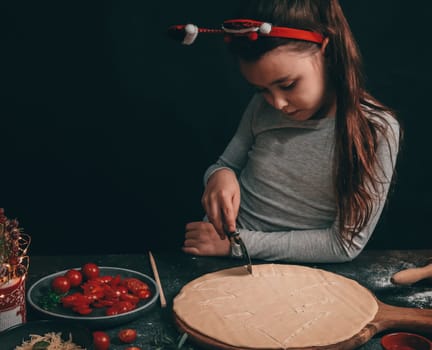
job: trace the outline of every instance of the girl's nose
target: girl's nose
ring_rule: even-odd
[[[283,96],[277,95],[273,95],[273,105],[275,109],[281,110],[285,107],[288,106],[288,102]]]

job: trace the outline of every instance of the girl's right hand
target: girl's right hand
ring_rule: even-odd
[[[236,176],[233,171],[226,169],[220,169],[211,175],[207,183],[202,199],[202,204],[209,220],[213,225],[222,240],[226,237],[224,228],[232,232],[236,230],[236,219],[238,214],[240,203],[240,187]]]

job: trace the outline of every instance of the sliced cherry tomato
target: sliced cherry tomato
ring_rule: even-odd
[[[128,301],[120,301],[115,304],[115,305],[119,311],[119,313],[124,313],[132,310],[135,309],[136,305]]]
[[[107,308],[105,312],[107,316],[119,315],[118,314],[120,313],[119,310],[116,305],[114,305],[112,306],[108,308]]]
[[[104,285],[104,290],[105,298],[109,300],[119,300],[119,299],[121,295],[121,291],[116,288],[117,287],[112,287],[109,285]]]
[[[121,285],[119,285],[115,288],[120,291],[121,294],[128,294],[129,291],[128,290],[125,286]]]
[[[94,332],[93,333],[93,342],[95,349],[96,350],[108,350],[110,346],[110,339],[109,335],[105,332],[101,331],[96,331]]]
[[[143,292],[140,291],[150,290],[148,284],[136,278],[125,278],[122,283],[123,285],[127,287],[130,292],[135,295],[139,296],[139,294]]]
[[[108,275],[104,275],[106,276],[99,276],[95,278],[92,279],[102,284],[106,284],[111,282],[113,279],[113,277]]]
[[[123,329],[118,332],[118,337],[121,342],[126,343],[131,343],[135,341],[137,337],[137,331],[134,329],[129,328],[127,329]]]
[[[92,263],[87,263],[82,266],[81,271],[84,277],[88,280],[94,279],[98,277],[100,272],[99,268],[96,264]]]
[[[92,303],[92,306],[96,308],[103,308],[107,306],[105,305],[99,301],[94,301],[96,302]]]
[[[140,299],[138,296],[128,293],[124,293],[126,294],[122,294],[121,293],[120,300],[124,301],[128,301],[132,303],[133,304],[139,304],[137,303],[141,300]]]
[[[104,289],[105,285],[102,285],[97,282],[93,280],[90,280],[85,283],[81,285],[84,294],[87,295],[92,296],[93,301],[94,300],[103,298],[105,294],[105,290]]]
[[[122,279],[120,275],[116,275],[110,282],[110,285],[113,287],[115,287],[119,285],[122,280]]]
[[[69,281],[66,277],[62,276],[58,276],[54,278],[51,284],[51,286],[52,290],[56,293],[61,294],[67,293],[70,289],[71,286]]]
[[[62,305],[67,308],[88,307],[93,301],[94,300],[90,297],[77,292],[63,297],[64,298],[61,298]]]
[[[114,300],[100,299],[99,301],[98,299],[98,304],[100,304],[106,307],[114,306],[113,305],[117,302]]]
[[[64,276],[69,280],[71,287],[77,287],[82,283],[83,277],[81,272],[77,270],[73,269],[71,269],[67,271]]]
[[[60,300],[63,306],[63,307],[68,308],[74,307],[73,306],[77,299],[77,296],[74,294],[69,294],[71,295],[67,295],[61,298],[61,300]]]
[[[106,311],[106,315],[110,316],[115,315],[116,315],[128,312],[136,308],[136,305],[128,301],[117,301],[113,306],[109,307]]]
[[[141,350],[141,348],[136,346],[131,346],[133,347],[128,347],[123,350]]]
[[[151,297],[152,295],[151,291],[150,290],[146,290],[143,289],[139,290],[138,290],[136,294],[140,299],[147,299]]]
[[[149,288],[148,284],[142,281],[137,278],[131,277],[126,277],[128,278],[124,278],[122,283],[129,289],[131,290],[134,289],[149,289]]]
[[[117,301],[111,300],[102,299],[95,301],[92,305],[95,307],[100,308],[105,307],[109,307],[113,306],[116,302]]]
[[[93,310],[88,305],[84,305],[78,305],[73,307],[72,310],[82,315],[86,315],[90,314]]]

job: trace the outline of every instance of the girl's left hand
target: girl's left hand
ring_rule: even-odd
[[[221,240],[212,223],[200,221],[202,222],[191,222],[186,225],[186,231],[184,245],[182,249],[185,253],[202,256],[228,256],[230,253],[230,241],[227,239]]]

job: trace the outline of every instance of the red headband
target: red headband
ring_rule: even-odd
[[[324,41],[324,37],[319,33],[306,30],[280,26],[273,26],[270,23],[247,19],[234,19],[232,20],[228,20],[223,23],[222,29],[215,29],[199,28],[195,25],[191,24],[183,25],[174,25],[168,28],[169,33],[177,40],[181,40],[183,44],[190,45],[194,42],[199,33],[204,33],[225,34],[225,41],[230,41],[232,37],[245,36],[252,40],[256,40],[260,37],[272,37],[285,38],[308,41],[320,44]]]

